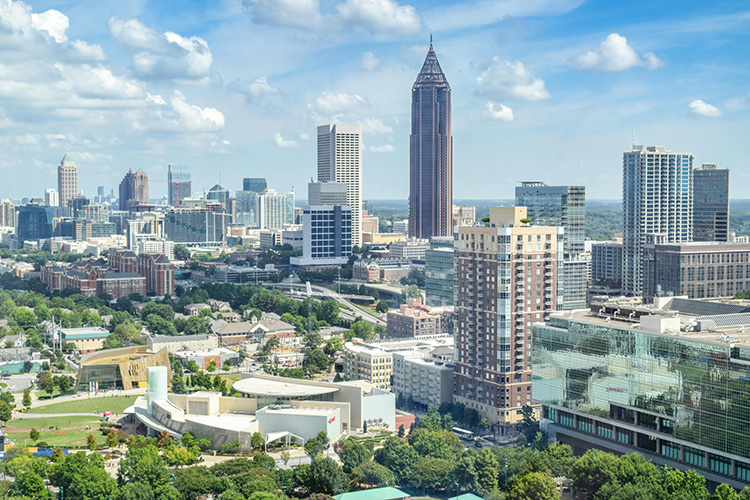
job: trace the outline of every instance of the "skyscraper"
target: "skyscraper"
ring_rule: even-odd
[[[352,209],[352,245],[362,246],[361,220],[362,216],[362,142],[361,138],[362,130],[360,125],[331,124],[318,127],[318,182],[344,182],[347,186],[347,203]]]
[[[45,204],[48,206],[59,206],[59,194],[56,190],[52,188],[45,189]]]
[[[78,176],[77,167],[70,157],[67,148],[66,152],[58,167],[58,184],[59,202],[61,206],[67,206],[70,200],[78,194]]]
[[[271,188],[267,188],[258,197],[258,207],[259,211],[258,216],[258,224],[260,229],[283,229],[284,225],[290,224],[294,224],[294,202],[295,196],[293,191],[286,193],[277,192]]]
[[[452,146],[451,123],[451,90],[434,51],[431,37],[429,50],[422,68],[412,88],[412,125],[410,139],[410,184],[409,207],[409,236],[428,240],[433,236],[448,236],[452,234]]]
[[[0,227],[14,227],[16,219],[16,208],[9,199],[5,198],[0,201]]]
[[[563,251],[562,229],[557,227],[537,227],[521,222],[526,216],[526,207],[491,207],[489,225],[479,227],[459,226],[456,250],[458,258],[457,273],[457,302],[455,384],[455,401],[477,410],[481,416],[493,423],[512,424],[522,419],[521,407],[531,404],[532,323],[541,321],[558,308],[562,293],[558,273]]]
[[[660,234],[666,243],[690,242],[693,238],[693,155],[688,153],[675,153],[667,150],[662,146],[650,146],[645,148],[639,145],[633,145],[632,151],[623,153],[623,293],[630,295],[640,295],[642,291],[642,269],[643,248],[648,234]]]
[[[243,191],[250,191],[260,193],[268,187],[267,182],[265,178],[243,178]]]
[[[221,186],[222,185],[217,184],[212,187],[209,191],[206,196],[207,199],[219,201],[222,204],[225,211],[228,211],[229,199],[230,198],[229,191]]]
[[[728,241],[729,197],[729,169],[717,169],[715,164],[703,164],[701,168],[694,169],[693,174],[694,205],[693,210],[693,241]]]
[[[168,205],[179,208],[182,204],[182,200],[191,196],[192,188],[191,175],[188,167],[185,167],[181,165],[173,170],[171,163],[168,167]]]
[[[119,186],[119,210],[129,210],[129,203],[133,202],[137,204],[149,204],[149,185],[148,176],[142,169],[134,173],[130,168],[128,172],[124,177]]]
[[[347,187],[346,183],[340,182],[312,182],[308,184],[308,205],[347,205]]]

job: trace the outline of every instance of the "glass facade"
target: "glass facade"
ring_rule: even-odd
[[[675,335],[649,333],[625,326],[611,325],[600,320],[554,316],[547,323],[534,326],[533,387],[534,401],[544,404],[545,416],[559,425],[604,439],[631,446],[641,451],[745,481],[750,461],[750,436],[747,431],[750,420],[750,350],[727,342],[690,339],[689,334]]]
[[[729,169],[717,169],[715,164],[704,164],[701,169],[695,169],[693,173],[694,195],[694,214],[693,241],[728,241],[729,197]]]
[[[453,237],[433,237],[430,243],[430,248],[425,253],[425,285],[426,305],[433,306],[454,306],[456,302],[456,257]]]
[[[584,252],[585,232],[585,186],[548,186],[540,182],[525,182],[515,188],[516,206],[527,206],[527,217],[531,220],[533,225],[563,227],[565,231],[565,242],[564,249],[565,257],[569,258]]]

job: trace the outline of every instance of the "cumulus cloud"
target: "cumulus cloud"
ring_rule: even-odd
[[[380,119],[374,118],[365,118],[359,121],[365,133],[378,134],[389,134],[394,132],[393,128],[389,126],[384,124]]]
[[[131,68],[136,75],[143,79],[152,79],[156,80],[167,79],[206,82],[211,74],[213,56],[206,41],[198,37],[185,37],[170,31],[161,34],[146,26],[137,19],[123,20],[113,16],[108,23],[109,30],[113,37],[131,56]]]
[[[225,116],[218,110],[211,107],[203,107],[188,103],[182,92],[175,90],[168,100],[159,95],[146,94],[144,99],[145,109],[135,109],[131,114],[132,118],[131,125],[135,130],[153,130],[175,132],[191,132],[198,133],[215,132],[224,128],[225,124]]]
[[[139,98],[144,94],[140,82],[116,76],[107,68],[101,65],[93,66],[87,64],[81,65],[66,65],[58,63],[55,66],[59,71],[65,85],[78,96],[86,98],[107,98],[126,99]]]
[[[645,53],[642,59],[628,43],[627,39],[617,33],[611,33],[598,47],[576,57],[573,62],[573,66],[578,68],[587,70],[620,71],[626,70],[632,67],[644,66],[650,69],[656,69],[662,66],[663,62],[653,53]]]
[[[528,100],[540,100],[549,98],[551,94],[546,90],[544,80],[535,76],[519,61],[513,61],[505,60],[495,56],[490,64],[476,80],[476,90],[478,94],[490,97],[511,97]]]
[[[496,120],[507,121],[514,121],[514,115],[512,109],[509,107],[499,103],[497,105],[491,101],[488,101],[485,106],[485,116]]]
[[[387,145],[377,146],[370,146],[369,149],[371,152],[378,153],[391,153],[395,151],[395,150],[394,146],[390,144],[385,144]]]
[[[335,93],[323,92],[311,105],[315,111],[324,114],[335,114],[350,111],[368,105],[367,100],[363,97],[357,94]]]
[[[33,27],[40,31],[45,31],[58,43],[63,43],[67,41],[67,37],[65,33],[69,26],[69,18],[59,11],[51,9],[41,13],[35,13],[31,14],[31,22]]]
[[[691,102],[689,105],[691,112],[700,115],[708,117],[719,117],[723,114],[721,110],[714,106],[699,99]]]
[[[252,83],[248,85],[248,92],[253,96],[258,97],[271,94],[278,94],[278,89],[270,85],[267,80],[266,76],[259,76]]]
[[[345,0],[339,3],[329,12],[322,12],[320,0],[243,0],[243,4],[252,11],[253,19],[258,23],[312,28],[330,31],[342,31],[346,30],[365,31],[374,34],[384,34],[407,35],[418,33],[423,29],[422,19],[413,6],[400,4],[394,0]]]
[[[299,146],[298,142],[291,140],[284,139],[278,131],[273,137],[275,145],[282,148],[294,148]]]
[[[372,71],[378,68],[381,62],[372,52],[365,52],[361,59],[361,67],[366,70]]]

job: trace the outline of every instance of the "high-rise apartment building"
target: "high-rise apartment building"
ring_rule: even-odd
[[[425,266],[424,268],[426,305],[431,306],[454,306],[456,302],[456,256],[453,236],[444,236],[442,237],[433,237],[430,241],[430,247],[425,253]]]
[[[267,182],[265,178],[243,178],[243,191],[250,191],[260,193],[268,187]]]
[[[347,184],[347,197],[346,204],[352,208],[352,245],[362,246],[362,238],[361,222],[362,214],[362,142],[361,137],[362,131],[360,125],[331,124],[319,126],[317,131],[318,141],[317,147],[318,161],[318,182],[342,182]]]
[[[667,243],[690,242],[693,235],[693,155],[688,153],[675,153],[667,150],[662,146],[648,146],[633,145],[632,151],[623,153],[623,293],[634,296],[642,294],[642,269],[643,247],[647,234],[663,234]]]
[[[312,182],[308,184],[308,205],[348,205],[347,200],[348,193],[346,183],[342,182]]]
[[[182,207],[182,201],[186,198],[190,198],[192,191],[192,183],[189,168],[181,165],[177,166],[173,169],[171,163],[168,167],[168,204],[173,207],[178,208]]]
[[[281,229],[286,225],[294,223],[294,191],[287,193],[283,193],[277,192],[271,188],[266,188],[258,197],[258,219],[260,229]]]
[[[59,194],[56,190],[52,188],[45,189],[45,204],[48,206],[60,206],[59,199]]]
[[[729,169],[717,169],[715,164],[703,164],[701,168],[693,169],[693,241],[729,241],[728,223],[729,219]]]
[[[458,255],[457,278],[457,303],[455,383],[455,400],[477,410],[481,416],[495,423],[515,423],[521,419],[521,407],[532,404],[531,382],[532,346],[532,324],[543,320],[558,307],[562,299],[562,290],[558,276],[563,254],[563,229],[558,227],[534,226],[521,222],[527,216],[525,207],[491,207],[488,226],[459,228],[456,250]]]
[[[124,177],[119,186],[119,210],[129,210],[131,204],[149,204],[149,184],[148,175],[142,169],[134,173],[130,168],[128,172]]]
[[[0,201],[0,227],[15,227],[15,223],[16,217],[15,207],[10,200],[6,198]]]
[[[78,174],[76,165],[69,156],[68,149],[58,167],[58,185],[59,201],[61,206],[68,206],[68,204],[78,193]]]
[[[452,234],[452,156],[451,113],[451,90],[434,51],[431,38],[429,50],[422,68],[412,88],[410,152],[409,236],[424,239],[429,239],[434,236],[447,236]]]

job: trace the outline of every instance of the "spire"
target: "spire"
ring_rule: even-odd
[[[430,49],[432,52],[433,48],[433,36],[431,32],[430,37]]]
[[[69,152],[67,148],[64,156],[62,160],[61,159],[61,163],[72,162],[72,160],[69,156]]]
[[[433,44],[432,33],[430,36],[430,46],[423,66],[416,80],[415,85],[423,83],[435,83],[448,86],[448,82],[443,73],[434,50]]]

